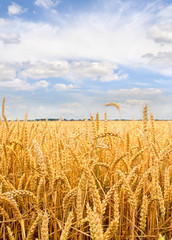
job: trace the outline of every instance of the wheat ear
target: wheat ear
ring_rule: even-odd
[[[67,240],[67,239],[70,229],[72,225],[73,217],[74,219],[73,211],[71,211],[68,216],[67,220],[65,224],[65,226],[63,230],[61,235],[60,240]]]
[[[39,222],[41,218],[41,217],[42,216],[38,215],[34,222],[32,224],[29,230],[26,240],[33,240],[34,238],[34,234]]]
[[[49,220],[47,212],[45,210],[45,212],[42,218],[43,219],[41,229],[41,240],[49,240],[48,226]]]
[[[9,240],[15,240],[13,233],[10,227],[7,226],[7,228]]]
[[[143,197],[142,208],[141,206],[140,221],[140,229],[144,232],[146,228],[146,224],[147,220],[146,222],[148,210],[148,199],[146,195],[144,195]]]
[[[90,206],[89,205],[88,203],[87,206],[87,216],[89,223],[91,235],[92,238],[96,240],[103,240],[103,230],[101,221],[100,216],[97,212],[91,210]]]

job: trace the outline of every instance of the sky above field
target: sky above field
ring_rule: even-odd
[[[78,119],[89,118],[91,113],[94,117],[98,111],[101,119],[107,110],[108,119],[116,119],[120,117],[116,108],[104,106],[109,102],[115,102],[120,105],[122,119],[142,118],[143,105],[148,104],[149,111],[153,112],[154,118],[165,119],[172,119],[172,1],[164,0],[153,1],[149,0],[138,1],[134,0],[47,0],[0,0],[0,102],[6,96],[6,115],[8,119],[23,119],[27,110],[29,119],[42,118],[55,118]]]

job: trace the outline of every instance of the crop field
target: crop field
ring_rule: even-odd
[[[33,122],[27,121],[27,113],[24,121],[8,121],[6,117],[3,103],[2,118],[0,122],[0,239],[18,240],[30,240],[34,239],[49,240],[91,240],[111,240],[139,239],[144,240],[163,239],[170,240],[172,236],[172,123],[168,121],[154,121],[153,115],[148,112],[147,106],[143,107],[143,121],[108,121],[106,112],[104,121],[99,121],[99,115],[91,117],[91,121],[55,121]]]

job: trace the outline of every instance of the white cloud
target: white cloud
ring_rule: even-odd
[[[127,16],[126,22],[121,22],[118,16],[111,14],[103,16],[102,14],[94,13],[89,12],[81,16],[80,14],[73,15],[68,18],[64,17],[63,22],[58,16],[53,16],[57,18],[53,25],[41,22],[36,23],[25,21],[12,21],[7,25],[8,32],[12,31],[14,24],[21,37],[21,44],[16,48],[7,48],[5,56],[0,58],[6,61],[24,61],[29,60],[34,61],[39,61],[42,59],[46,59],[51,61],[57,59],[91,59],[99,61],[109,61],[115,63],[115,62],[125,64],[132,64],[144,60],[140,57],[153,49],[157,49],[156,44],[151,41],[147,36],[143,17],[143,24],[141,21],[142,14],[136,19],[132,19],[132,16]],[[136,23],[138,19],[140,23],[138,27]]]
[[[158,15],[158,17],[161,19],[159,20],[164,20],[169,21],[171,19],[172,13],[172,3],[171,5],[167,5],[166,7],[161,8],[161,10]]]
[[[45,81],[40,81],[33,84],[28,83],[26,80],[23,80],[16,78],[9,80],[0,82],[0,87],[2,88],[6,88],[11,89],[15,91],[29,91],[48,87],[48,83]]]
[[[146,67],[154,69],[158,72],[164,75],[171,76],[172,76],[172,51],[168,52],[159,52],[156,54],[148,53],[142,57],[147,60],[147,62],[148,66]]]
[[[148,32],[148,36],[152,38],[154,40],[159,43],[172,43],[172,24],[170,23],[165,23],[167,24],[156,25],[151,27]]]
[[[2,33],[1,31],[0,36],[0,40],[2,40],[4,44],[19,44],[20,42],[20,36],[18,34],[12,33],[4,33],[6,32]]]
[[[135,99],[127,99],[126,102],[127,104],[132,105],[144,105],[149,104],[152,102],[149,100]]]
[[[159,80],[154,80],[154,82],[162,85],[170,85],[168,86],[172,85],[172,80],[168,79],[170,80],[161,79],[157,79]]]
[[[8,14],[11,15],[17,15],[22,13],[26,11],[26,9],[22,9],[22,7],[16,3],[13,2],[12,4],[8,6]]]
[[[70,68],[71,74],[74,79],[76,78],[81,79],[85,79],[98,80],[102,82],[106,82],[124,79],[125,77],[126,79],[128,75],[126,74],[120,74],[113,72],[118,69],[117,65],[113,63],[107,62],[94,62],[78,61],[76,62],[72,62]]]
[[[16,73],[17,69],[13,66],[6,64],[0,64],[0,87],[3,88],[7,88],[15,90],[26,90],[28,91],[37,89],[42,88],[47,88],[49,84],[48,83],[48,82],[44,80],[38,81],[32,84],[28,82],[26,81],[28,80],[18,78]]]
[[[0,81],[5,81],[10,79],[14,77],[15,77],[16,73],[15,68],[7,64],[0,64]]]
[[[7,19],[0,18],[0,27],[5,27],[3,26],[7,25],[8,21]]]
[[[152,50],[143,55],[143,59],[145,60],[145,67],[159,73],[163,75],[172,76],[172,72],[171,68],[172,64],[171,65],[172,55],[172,23],[171,19],[172,9],[172,5],[168,5],[167,7],[161,6],[159,11],[156,13],[154,21],[154,25],[150,26],[147,32],[147,36],[151,39],[157,44],[157,48],[152,48]]]
[[[95,62],[85,61],[74,61],[70,63],[67,61],[52,61],[50,62],[40,62],[33,64],[29,67],[22,71],[21,76],[23,77],[27,77],[35,79],[46,78],[63,78],[71,80],[85,80],[83,79],[98,80],[103,82],[107,82],[119,80],[126,78],[127,78],[128,74],[118,73],[118,69],[116,64],[108,62],[99,62],[93,61]]]
[[[58,111],[58,114],[62,115],[61,114],[63,115],[64,114],[71,114],[69,115],[74,114],[75,114],[75,111],[70,109],[60,109],[62,110]]]
[[[76,86],[72,84],[63,84],[57,83],[59,84],[55,84],[54,87],[57,91],[64,91],[76,88]]]
[[[35,6],[36,5],[40,7],[42,7],[46,9],[53,7],[54,7],[60,3],[60,1],[46,0],[36,0],[35,2]]]
[[[89,91],[77,91],[79,79],[84,80],[88,78],[98,81],[106,82],[118,80],[128,77],[119,70],[126,67],[129,71],[141,67],[150,69],[167,75],[172,73],[172,63],[171,24],[171,19],[172,5],[164,9],[163,1],[152,1],[147,4],[145,3],[135,3],[135,1],[119,1],[109,0],[97,1],[103,5],[102,9],[91,8],[87,11],[70,10],[68,14],[52,11],[53,7],[58,4],[56,0],[34,0],[36,5],[46,10],[40,16],[37,10],[36,21],[27,18],[11,17],[23,12],[21,6],[15,10],[15,4],[10,4],[14,6],[9,12],[9,18],[4,19],[0,18],[0,63],[4,63],[4,65],[0,64],[0,85],[1,89],[8,88],[12,90],[32,90],[48,87],[48,78],[61,78],[58,84],[53,87],[59,92],[54,96],[47,92],[47,98],[51,99],[51,105],[45,100],[46,96],[43,96],[44,100],[38,105],[45,105],[46,111],[41,111],[37,112],[35,107],[31,112],[31,116],[35,114],[38,116],[42,112],[46,112],[48,118],[57,109],[57,105],[53,108],[54,97],[58,103],[58,97],[61,96],[61,102],[70,102],[74,104],[79,99],[81,99],[81,105],[77,117],[89,117],[89,112],[104,111],[104,102],[117,101],[130,107],[130,111],[125,109],[124,117],[131,116],[133,112],[133,108],[138,109],[144,101],[150,101],[157,109],[159,116],[165,111],[163,107],[158,111],[161,102],[161,106],[167,105],[170,106],[169,96],[159,88],[149,88],[145,85],[147,81],[138,83],[139,78],[133,77],[137,82],[131,81],[132,86],[138,86],[139,88],[112,90],[107,93],[105,90],[99,90],[106,84],[93,83],[94,88]],[[109,82],[105,87],[111,86],[121,88],[120,83],[111,85]],[[59,110],[59,115],[63,108],[67,110],[71,106],[62,106]],[[96,7],[101,5],[94,1]],[[131,78],[136,73],[133,70]],[[16,109],[12,115],[16,116]],[[149,86],[153,86],[151,80]],[[131,7],[138,5],[135,9]],[[19,43],[17,44],[6,44],[8,43]],[[132,106],[136,103],[138,107]],[[141,10],[140,4],[144,7]],[[170,117],[170,110],[167,111]],[[69,92],[64,90],[74,90]]]
[[[46,80],[43,80],[39,81],[33,84],[33,86],[35,89],[38,88],[46,88],[50,85],[49,84]]]
[[[146,5],[144,8],[137,11],[130,8],[129,3],[124,2],[120,2],[115,10],[116,2],[110,1],[102,11],[91,9],[83,14],[82,12],[70,12],[67,17],[59,12],[53,14],[52,19],[49,15],[49,23],[25,21],[18,19],[11,19],[6,26],[6,32],[13,32],[14,26],[21,38],[21,43],[13,47],[10,46],[5,49],[0,45],[1,56],[0,61],[11,62],[18,61],[22,62],[28,60],[35,62],[43,60],[50,61],[54,61],[58,59],[79,60],[85,60],[89,59],[101,62],[110,62],[134,67],[139,66],[147,66],[147,60],[141,57],[148,53],[156,54],[159,51],[172,51],[172,45],[162,46],[156,42],[162,40],[165,41],[171,41],[171,34],[166,23],[162,23],[166,16],[163,12],[163,7],[159,7],[156,2]],[[37,0],[34,4],[47,8],[56,5],[60,1],[44,0]],[[112,81],[112,76],[102,77],[102,81]],[[156,21],[155,14],[156,10],[160,16]],[[113,74],[113,79],[117,79],[120,77]],[[156,32],[155,26],[157,26],[160,36]],[[160,39],[152,42],[152,38],[154,39]],[[167,26],[164,30],[161,26]],[[154,66],[155,71],[158,67]],[[152,26],[152,21],[155,24]],[[169,21],[170,17],[166,20]],[[0,29],[1,31],[5,29]]]
[[[29,77],[34,79],[47,78],[63,77],[68,76],[69,65],[67,61],[52,61],[50,62],[40,62],[33,64],[22,72],[21,75],[23,77]]]
[[[74,103],[68,103],[62,104],[62,107],[65,108],[77,108],[82,106],[83,105],[77,102],[72,102]]]
[[[137,86],[151,86],[151,83],[143,82],[131,82],[130,84]]]
[[[31,87],[30,84],[25,81],[23,81],[17,78],[13,78],[15,79],[12,79],[4,81],[0,81],[0,87],[2,88],[6,88],[16,90],[30,90]]]
[[[160,65],[164,64],[168,64],[167,66],[171,65],[172,53],[172,52],[159,52],[156,54],[149,53],[143,56],[144,57],[150,59],[150,61],[152,64],[156,64]]]
[[[27,111],[27,105],[22,105],[22,104],[17,107],[20,109],[25,109],[23,110]]]
[[[4,51],[3,46],[0,45],[1,56],[0,57],[0,61],[7,62],[12,62],[17,61],[22,62],[28,60],[32,62],[47,61],[49,62],[61,59],[74,60],[94,60],[97,62],[110,62],[134,67],[139,66],[147,66],[147,60],[141,57],[148,53],[156,54],[159,51],[172,51],[172,44],[162,46],[147,35],[152,26],[152,22],[156,15],[146,6],[143,10],[139,10],[136,15],[133,9],[128,12],[127,5],[126,3],[120,3],[120,11],[115,11],[105,12],[91,10],[84,13],[72,12],[67,17],[58,13],[54,13],[52,17],[48,16],[51,23],[25,21],[18,19],[11,19],[6,26],[6,32],[13,32],[14,26],[21,38],[20,44],[12,48],[10,44]],[[119,78],[119,75],[112,74],[104,76],[100,79],[103,81],[111,81]],[[51,6],[57,2],[38,0],[35,2],[45,7]],[[92,65],[92,71],[96,71],[97,67]],[[159,10],[155,3],[152,8]],[[154,26],[158,26],[159,30],[159,23],[155,21]],[[81,66],[86,70],[86,66]],[[154,67],[155,71],[157,68],[155,65]],[[163,30],[168,33],[167,29]],[[4,30],[2,26],[1,32]],[[127,76],[123,75],[122,78]]]
[[[160,89],[156,88],[147,88],[143,89],[139,88],[133,88],[131,89],[125,89],[113,90],[109,90],[108,92],[116,96],[126,97],[129,96],[148,97],[155,95],[161,94],[163,92]]]

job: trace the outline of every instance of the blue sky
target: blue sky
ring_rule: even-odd
[[[114,108],[104,107],[106,103],[114,101],[120,105],[122,118],[131,119],[138,119],[142,117],[143,105],[148,104],[149,109],[153,114],[155,118],[164,119],[172,119],[172,1],[159,0],[155,1],[113,0],[63,0],[59,1],[53,0],[13,0],[0,0],[0,102],[6,96],[6,114],[8,119],[23,119],[27,110],[29,119],[40,118],[71,118],[75,119],[89,117],[90,112],[94,117],[98,111],[102,119],[105,111],[107,111],[109,119],[119,118],[119,114]]]

